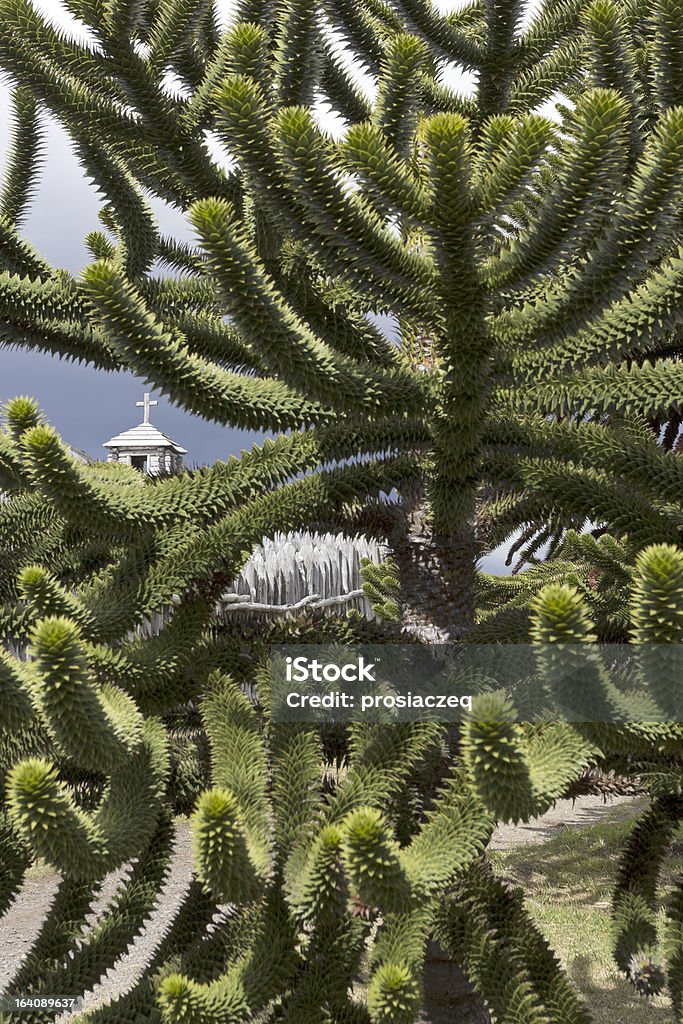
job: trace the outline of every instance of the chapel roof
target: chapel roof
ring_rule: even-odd
[[[184,455],[188,452],[149,422],[143,422],[135,427],[119,434],[104,443],[103,447],[129,449],[170,448],[177,454]]]
[[[143,450],[169,448],[178,455],[186,455],[187,451],[151,424],[150,419],[151,408],[156,407],[159,403],[151,398],[150,393],[145,393],[143,402],[137,402],[135,406],[143,408],[143,422],[133,428],[119,434],[104,443],[103,447],[116,449]]]

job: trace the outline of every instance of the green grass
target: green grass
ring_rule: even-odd
[[[643,806],[640,802],[615,809],[612,821],[585,827],[564,827],[550,840],[538,845],[528,845],[490,853],[495,869],[510,882],[524,887],[529,911],[556,952],[593,1015],[595,1024],[672,1024],[673,1018],[669,1000],[664,996],[649,1000],[640,997],[618,971],[612,958],[610,908],[611,895],[621,850],[635,818]],[[683,869],[683,845],[679,842],[672,847],[663,872],[660,915],[663,921],[666,890]]]
[[[35,880],[55,875],[55,869],[41,858],[37,858],[28,868],[24,876],[26,880]]]

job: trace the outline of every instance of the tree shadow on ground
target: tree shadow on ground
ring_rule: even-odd
[[[668,1000],[660,997],[655,1000],[640,997],[627,980],[616,973],[606,976],[598,976],[593,959],[587,955],[577,955],[568,966],[568,974],[598,1024],[664,1024],[672,1024],[673,1020],[671,1007]]]
[[[491,857],[511,883],[521,885],[527,893],[543,891],[549,899],[557,899],[566,904],[589,906],[608,906],[626,841],[633,824],[633,819],[614,822],[604,822],[591,826],[555,826],[551,838],[548,842],[517,846],[506,850],[492,851]],[[683,843],[676,841],[670,847],[663,863],[660,881],[663,897],[683,869]]]

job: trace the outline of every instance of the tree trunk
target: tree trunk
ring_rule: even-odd
[[[429,941],[426,952],[423,978],[424,990],[424,1024],[490,1024],[490,1017],[482,1001],[474,991],[462,970],[436,942]]]
[[[469,528],[450,534],[437,534],[432,528],[423,489],[416,484],[411,491],[402,491],[402,499],[396,526],[389,541],[400,572],[401,585],[402,621],[405,630],[426,643],[443,643],[457,641],[473,622],[475,606],[474,598],[475,566],[477,551],[474,530]]]
[[[403,491],[398,521],[389,541],[400,571],[402,619],[404,630],[426,643],[446,643],[458,641],[474,620],[475,602],[474,591],[477,550],[474,530],[462,530],[458,534],[438,535],[432,529],[423,488],[417,484],[411,491]],[[424,969],[424,1024],[490,1024],[489,1014],[460,967],[436,942],[430,941],[427,947]]]

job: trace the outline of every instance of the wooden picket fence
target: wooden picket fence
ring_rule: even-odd
[[[375,619],[374,610],[362,590],[361,559],[370,558],[375,564],[385,560],[389,553],[387,545],[376,540],[329,533],[292,532],[277,533],[271,538],[265,538],[255,550],[231,586],[226,589],[217,607],[218,615],[226,622],[245,615],[258,621],[266,622],[277,616],[306,608],[322,609],[325,615],[336,615],[355,608],[367,619]],[[153,615],[139,629],[140,634],[151,635],[157,633],[172,614],[173,606],[169,605]]]

